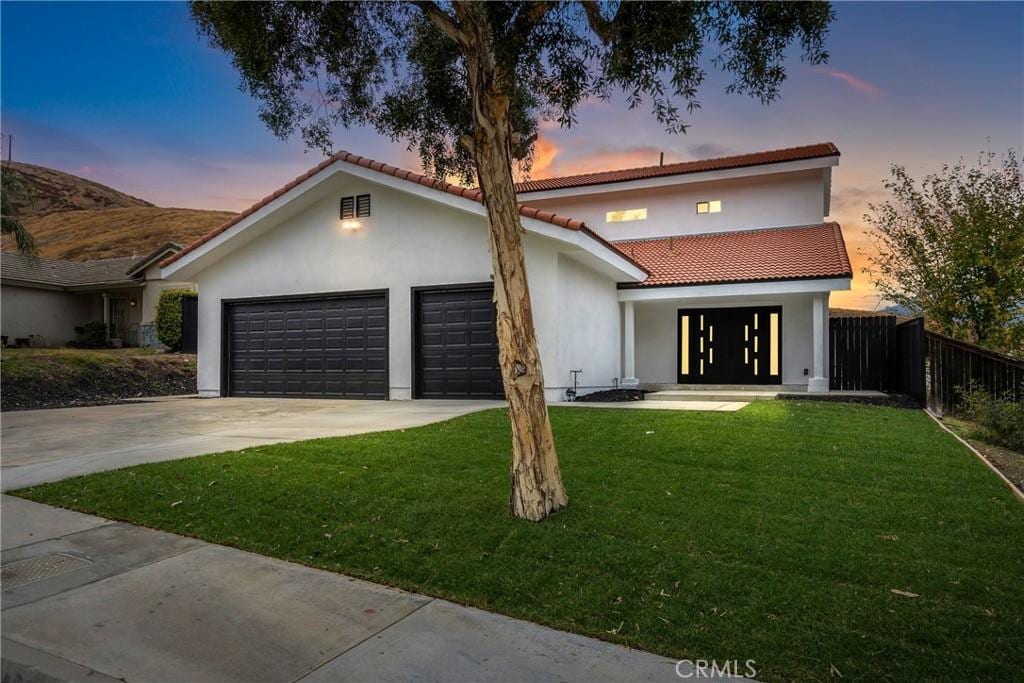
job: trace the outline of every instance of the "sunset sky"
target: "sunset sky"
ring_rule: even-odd
[[[881,183],[891,163],[902,163],[918,177],[962,156],[973,160],[982,149],[1021,151],[1024,141],[1024,3],[837,3],[837,17],[827,44],[832,57],[828,66],[812,68],[792,59],[781,100],[766,108],[751,99],[722,93],[727,80],[713,73],[700,95],[703,107],[690,117],[691,128],[686,136],[667,135],[645,109],[628,112],[623,99],[585,104],[574,129],[543,128],[532,178],[657,163],[661,151],[670,162],[828,141],[836,142],[843,156],[834,176],[832,218],[841,223],[856,267],[863,265],[866,242],[861,219],[869,202],[881,199]],[[0,80],[0,128],[14,137],[14,159],[75,173],[164,206],[241,210],[318,162],[319,152],[305,153],[299,140],[279,141],[258,121],[255,103],[237,89],[238,79],[227,58],[197,37],[184,3],[1,3],[2,45]],[[416,155],[366,130],[337,131],[336,147],[402,166],[417,168]],[[833,294],[832,305],[873,309],[878,301],[865,277],[858,273],[852,293]]]

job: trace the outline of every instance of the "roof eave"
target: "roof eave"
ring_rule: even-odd
[[[838,165],[839,155],[834,155],[722,169],[682,173],[637,179],[618,180],[577,185],[562,188],[521,191],[517,194],[526,202],[603,193],[622,192],[750,177],[811,170],[830,167]]]

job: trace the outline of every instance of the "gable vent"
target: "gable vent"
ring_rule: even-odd
[[[355,196],[341,197],[341,219],[351,219],[355,218]]]
[[[358,218],[366,218],[371,216],[371,203],[369,193],[356,196],[347,196],[341,198],[341,208],[340,212],[342,220]]]

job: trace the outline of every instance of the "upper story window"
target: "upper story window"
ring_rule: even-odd
[[[720,213],[722,208],[722,202],[719,200],[707,201],[697,202],[696,206],[697,214]]]
[[[606,213],[606,222],[611,223],[643,220],[647,219],[647,208],[641,208],[639,209],[632,209],[616,211],[611,211]]]

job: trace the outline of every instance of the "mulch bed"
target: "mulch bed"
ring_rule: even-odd
[[[795,392],[791,393],[780,393],[778,398],[782,400],[804,400],[828,402],[836,402],[920,410],[921,406],[911,397],[899,394],[887,394],[883,396],[855,396],[825,393],[808,393]]]
[[[584,402],[627,402],[644,400],[645,390],[635,389],[611,389],[586,394],[578,397],[575,401]]]

